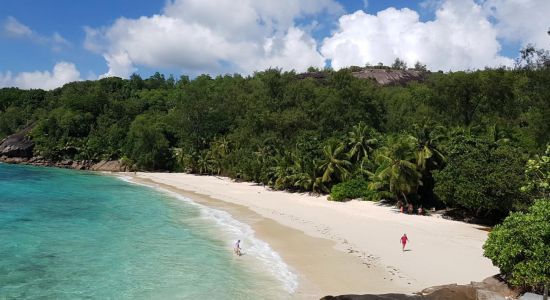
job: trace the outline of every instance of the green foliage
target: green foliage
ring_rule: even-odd
[[[373,181],[372,185],[373,189],[380,191],[387,191],[394,195],[396,200],[402,196],[407,203],[406,195],[412,193],[416,193],[418,187],[422,184],[421,175],[415,162],[415,140],[412,136],[404,135],[395,135],[388,138],[384,146],[378,152],[376,156],[376,162],[378,166],[373,176]]]
[[[539,156],[538,155],[533,159],[528,160],[526,166],[525,174],[526,178],[526,183],[521,189],[522,191],[532,193],[539,197],[543,197],[550,198],[550,145],[547,145],[545,155]]]
[[[348,159],[348,155],[344,152],[345,148],[344,144],[339,142],[332,142],[323,148],[324,159],[320,162],[319,169],[322,174],[322,180],[324,183],[328,183],[336,181],[336,180],[343,181],[349,177],[352,164]]]
[[[494,265],[500,268],[501,272],[507,276],[507,280],[514,285],[522,287],[528,287],[542,290],[543,284],[550,285],[550,199],[539,199],[532,205],[526,213],[521,212],[513,213],[505,219],[503,223],[496,226],[490,234],[483,247],[485,256],[491,259]]]
[[[148,170],[155,170],[167,165],[167,162],[171,156],[169,149],[169,143],[164,134],[162,124],[158,123],[154,116],[139,115],[132,123],[129,130],[124,150],[132,161],[135,161],[138,167]]]
[[[354,199],[361,198],[365,200],[369,198],[373,192],[369,189],[369,185],[367,181],[363,179],[350,179],[352,180],[342,182],[333,186],[331,190],[329,200],[342,201],[348,199]]]
[[[406,70],[407,68],[407,66],[406,62],[399,58],[396,58],[393,63],[391,67],[392,69],[401,70]]]
[[[0,138],[28,127],[34,128],[30,134],[35,143],[35,154],[54,160],[69,159],[101,160],[126,158],[132,168],[182,171],[206,174],[218,174],[268,185],[275,189],[327,193],[334,186],[351,178],[363,178],[371,187],[368,199],[400,199],[429,207],[441,204],[433,187],[449,206],[466,207],[479,213],[498,210],[503,216],[510,209],[522,209],[530,202],[526,199],[541,188],[526,187],[530,192],[517,195],[517,185],[523,185],[522,176],[539,176],[534,167],[524,175],[517,173],[525,157],[541,152],[550,138],[550,69],[544,63],[545,53],[530,50],[524,53],[524,66],[515,70],[493,69],[472,72],[426,73],[424,81],[392,86],[380,86],[372,81],[355,78],[351,68],[336,71],[328,69],[322,71],[323,78],[298,79],[295,73],[271,69],[245,77],[238,75],[212,77],[204,74],[195,78],[167,76],[157,73],[146,79],[134,73],[129,79],[107,78],[96,81],[74,82],[52,91],[0,89]],[[466,144],[461,150],[460,144],[471,140],[479,141],[484,151],[477,151]],[[394,67],[403,68],[402,62]],[[425,66],[417,64],[419,70]]]
[[[414,65],[414,70],[424,72],[428,71],[427,70],[427,68],[425,64],[423,64],[419,61],[417,61]]]
[[[494,213],[505,215],[508,211],[525,207],[529,203],[526,195],[520,192],[520,188],[524,181],[524,173],[523,169],[525,164],[521,151],[517,148],[507,145],[498,145],[480,139],[469,137],[455,137],[449,143],[449,151],[447,155],[447,165],[443,170],[434,172],[434,177],[436,182],[434,191],[447,205],[465,208],[474,212],[478,215]]]

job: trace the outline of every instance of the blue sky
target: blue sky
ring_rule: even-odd
[[[301,71],[311,65],[321,67],[330,64],[336,68],[354,65],[389,63],[396,57],[404,58],[411,65],[418,59],[433,69],[452,70],[481,68],[485,66],[510,65],[521,46],[531,42],[547,50],[550,46],[546,31],[550,25],[546,20],[550,12],[550,0],[527,0],[520,6],[514,0],[430,0],[424,1],[386,0],[246,0],[242,1],[216,0],[179,0],[163,1],[129,0],[53,0],[49,1],[3,0],[0,15],[0,86],[19,86],[23,88],[53,88],[71,80],[97,79],[102,76],[115,76],[126,77],[134,71],[146,77],[157,71],[167,74],[236,73],[248,74],[256,70],[271,67]]]

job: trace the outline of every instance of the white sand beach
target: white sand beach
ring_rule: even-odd
[[[261,239],[266,240],[299,275],[300,285],[299,297],[310,298],[331,294],[400,293],[411,293],[430,286],[454,283],[462,284],[481,280],[499,272],[483,254],[482,246],[488,233],[480,226],[434,217],[401,214],[395,208],[364,201],[351,201],[343,203],[327,201],[326,196],[317,197],[303,194],[274,191],[262,186],[251,183],[237,183],[227,178],[176,173],[137,173],[131,176],[137,181],[151,182],[180,193],[204,204],[226,210],[235,218],[250,225]],[[407,234],[410,240],[404,253],[399,240],[403,233]]]

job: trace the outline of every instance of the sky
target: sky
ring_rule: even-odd
[[[25,0],[0,0],[0,87],[9,87],[53,89],[72,81],[98,79],[111,76],[127,78],[135,72],[146,78],[158,71],[165,74],[196,76],[205,73],[212,75],[239,73],[245,75],[270,68],[302,72],[311,66],[321,68],[329,66],[338,69],[354,65],[359,66],[382,64],[390,65],[398,56],[410,66],[419,61],[432,70],[452,71],[481,69],[487,67],[512,66],[521,48],[532,43],[538,48],[550,49],[550,0],[246,0],[51,0],[47,1]]]

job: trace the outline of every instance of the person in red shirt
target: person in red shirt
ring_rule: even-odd
[[[406,244],[409,240],[406,234],[405,234],[400,238],[400,242],[402,245],[402,251],[404,251]]]

